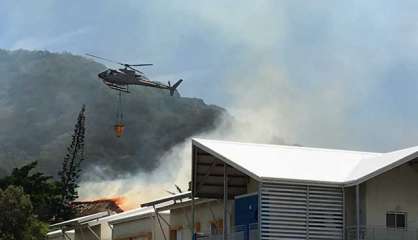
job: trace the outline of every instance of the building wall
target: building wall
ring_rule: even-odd
[[[407,163],[403,165],[371,179],[366,182],[365,187],[366,197],[365,201],[366,221],[367,225],[374,226],[386,226],[386,213],[389,211],[398,211],[407,213],[407,224],[408,228],[418,228],[418,167],[416,164],[412,166]]]
[[[112,240],[112,230],[108,223],[106,221],[105,223],[101,223],[100,230],[100,232],[101,240]]]
[[[127,222],[119,223],[113,225],[112,236],[113,240],[132,239],[140,239],[149,240],[153,239],[158,240],[163,240],[164,236],[157,219],[154,215],[148,217]],[[161,219],[161,223],[164,233],[168,237],[169,232],[169,228],[165,222]],[[170,222],[170,218],[169,214],[160,214],[160,216],[164,218],[167,222]]]
[[[81,226],[83,227],[77,228],[75,230],[75,239],[78,240],[97,240],[97,239],[94,235],[86,226]],[[100,238],[101,234],[101,229],[100,225],[95,225],[97,226],[92,226],[91,228]]]
[[[153,234],[155,240],[164,240],[164,235],[169,239],[169,227],[164,221],[160,219],[161,225],[163,229],[164,233],[164,234],[163,233],[157,219],[154,216],[153,229],[154,229]],[[163,217],[166,221],[170,223],[171,222],[171,218],[170,214],[161,214],[160,212],[160,217]]]
[[[210,233],[211,226],[210,228],[211,223],[218,221],[223,219],[223,200],[216,200],[196,205],[195,206],[195,222],[201,230],[198,232],[205,233]],[[192,240],[192,235],[190,227],[192,220],[192,215],[191,206],[184,207],[171,210],[170,220],[172,228],[172,230],[177,230],[181,236],[181,240]],[[233,226],[233,210],[234,208],[232,199],[228,203],[228,226]]]
[[[136,237],[152,235],[153,229],[153,221],[150,217],[148,218],[141,219],[137,220],[115,224],[114,223],[112,233],[113,239],[128,239],[131,237]]]
[[[55,235],[51,236],[47,236],[47,240],[65,240],[64,236],[60,235]]]

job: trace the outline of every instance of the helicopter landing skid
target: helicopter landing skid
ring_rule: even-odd
[[[115,90],[126,93],[130,93],[127,86],[116,85],[116,84],[105,82],[106,85],[110,88],[114,90]]]

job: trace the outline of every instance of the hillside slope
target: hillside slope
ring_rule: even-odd
[[[207,105],[200,99],[169,96],[167,91],[142,87],[132,87],[132,93],[123,98],[123,105],[126,130],[125,135],[119,139],[114,136],[113,128],[116,118],[116,92],[109,90],[97,77],[97,73],[107,68],[103,65],[82,57],[65,53],[59,54],[42,51],[30,51],[20,50],[14,51],[0,50],[0,125],[0,169],[0,174],[31,160],[39,160],[41,169],[50,174],[56,174],[64,157],[66,145],[70,143],[75,121],[82,104],[86,104],[86,151],[87,159],[84,163],[84,177],[88,176],[88,172],[93,169],[99,169],[109,178],[119,177],[140,171],[149,171],[155,168],[162,154],[176,144],[191,136],[214,128],[218,119],[226,114],[225,110],[217,106]]]

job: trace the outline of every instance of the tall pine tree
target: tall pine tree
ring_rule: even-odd
[[[81,170],[81,163],[84,159],[84,147],[85,125],[85,105],[83,105],[81,110],[78,116],[73,135],[71,145],[67,149],[67,153],[65,157],[62,165],[62,169],[59,173],[61,180],[61,208],[58,214],[58,219],[68,219],[74,216],[75,213],[71,203],[78,198],[78,194],[77,190],[78,186],[78,181],[80,176]]]

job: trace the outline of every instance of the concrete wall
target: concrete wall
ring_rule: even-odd
[[[141,237],[152,236],[153,228],[154,228],[153,224],[153,220],[150,218],[145,218],[147,219],[143,219],[132,221],[120,223],[113,225],[113,228],[112,233],[113,239],[128,239],[131,237]]]
[[[100,234],[101,240],[112,240],[112,230],[108,223],[106,221],[105,223],[101,223],[100,228]]]
[[[164,237],[157,219],[156,219],[155,215],[148,217],[120,223],[114,224],[113,227],[112,234],[113,240],[138,239],[150,240],[152,239],[159,240],[163,240]],[[163,230],[168,239],[169,227],[165,224],[163,220],[160,219]],[[167,222],[170,222],[170,218],[169,214],[160,214],[160,216],[164,218]]]
[[[196,205],[195,206],[195,223],[198,223],[200,226],[200,232],[206,233],[210,233],[210,223],[217,220],[223,219],[223,200],[216,200]],[[192,234],[190,229],[191,221],[192,221],[191,206],[184,207],[171,210],[170,220],[172,229],[176,229],[179,232],[181,232],[182,240],[192,240]],[[232,199],[228,203],[228,226],[233,225],[233,212],[234,208]]]
[[[75,229],[75,239],[78,240],[97,240],[97,239],[91,231],[84,225],[82,227],[78,228]],[[90,228],[100,237],[101,235],[101,226],[99,225],[97,225]]]
[[[369,180],[365,184],[365,200],[366,222],[367,225],[378,226],[386,226],[386,213],[389,211],[398,211],[407,213],[407,220],[408,228],[418,228],[418,168],[417,164],[411,166],[411,165],[407,163]]]
[[[164,240],[163,232],[162,231],[157,219],[156,220],[154,216],[154,232],[153,236],[155,236],[155,238],[153,239],[160,240]],[[165,235],[169,240],[169,226],[160,219],[161,223]],[[160,214],[160,216],[164,218],[166,221],[170,223],[171,222],[171,218],[170,214]]]
[[[103,223],[90,227],[96,235],[100,237],[100,240],[112,240],[111,230],[110,226],[106,223]],[[87,225],[83,225],[79,228],[75,228],[75,239],[78,240],[97,240],[97,239],[93,233],[87,228]]]

